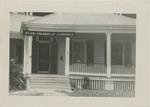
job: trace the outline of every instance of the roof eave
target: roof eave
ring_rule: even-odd
[[[101,29],[106,30],[131,30],[135,31],[136,29],[136,25],[102,25],[94,24],[96,25],[92,24],[87,24],[89,25],[85,24],[30,24],[25,22],[23,23],[22,24],[21,29],[24,30],[29,30],[33,31],[32,30],[36,31],[40,30],[38,31],[47,31],[52,30],[56,31],[54,30],[74,31],[83,30],[81,29],[88,30],[101,30],[99,29],[103,30]]]

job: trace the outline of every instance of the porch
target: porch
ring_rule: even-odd
[[[135,43],[136,37],[135,39],[135,34],[129,33],[112,33],[111,35],[106,33],[80,33],[76,32],[74,37],[63,37],[65,38],[57,37],[33,37],[32,41],[30,41],[32,49],[32,55],[31,60],[32,62],[30,70],[30,75],[40,75],[45,80],[42,84],[46,85],[45,88],[49,84],[44,83],[51,83],[51,80],[46,80],[44,76],[45,74],[49,78],[57,75],[63,77],[68,76],[70,79],[70,83],[76,84],[76,88],[81,89],[83,88],[84,81],[84,77],[89,78],[89,83],[88,85],[90,89],[114,90],[134,90],[135,88]],[[41,48],[36,46],[39,46],[45,42],[46,42],[46,50],[44,46]],[[56,66],[54,69],[46,69],[45,65],[48,64],[48,68]],[[46,51],[50,49],[50,45],[52,50],[48,52]],[[40,63],[37,61],[41,58],[42,60]],[[37,86],[30,83],[30,88],[32,88],[32,85]],[[37,79],[39,82],[41,78],[38,77]],[[39,45],[35,46],[35,41]],[[55,49],[55,52],[53,48],[55,42]],[[42,87],[41,83],[38,88]],[[33,36],[25,36],[28,38]],[[67,83],[69,85],[69,78]],[[41,39],[45,41],[41,42]],[[44,51],[38,51],[42,49]],[[37,57],[36,54],[40,54]],[[55,60],[55,64],[51,64],[54,62]],[[35,51],[36,47],[38,49]],[[34,65],[38,63],[38,65]],[[31,81],[33,80],[31,77]],[[29,64],[25,65],[28,66]],[[56,47],[57,43],[57,49]],[[30,44],[25,44],[28,45]]]
[[[135,55],[136,57],[135,50],[136,52],[135,47],[136,42],[135,34],[129,33],[114,33],[110,34],[100,33],[76,33],[76,35],[74,38],[70,38],[70,43],[69,53],[70,51],[69,60],[69,75],[95,76],[114,77],[135,77]]]
[[[123,33],[114,33],[108,36],[107,34],[103,33],[75,33],[75,37],[67,37],[63,38],[59,37],[34,37],[31,42],[29,47],[33,50],[28,52],[32,53],[32,58],[28,58],[31,60],[30,64],[32,65],[26,64],[26,66],[30,65],[30,73],[28,74],[35,73],[40,73],[64,75],[81,75],[94,76],[115,77],[135,77],[135,34]],[[40,38],[44,40],[41,42]],[[25,44],[25,45],[29,45],[30,44]],[[26,70],[25,66],[24,67]]]

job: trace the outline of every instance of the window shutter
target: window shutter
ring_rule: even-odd
[[[38,51],[38,42],[36,41],[36,37],[33,37],[32,46],[32,73],[37,73],[37,68],[38,68],[37,64],[38,58],[37,59]]]
[[[87,50],[86,52],[87,58],[87,64],[93,64],[94,62],[94,53],[93,55],[94,51],[94,49],[93,45],[94,47],[93,42],[92,40],[87,40],[87,48],[86,46]]]
[[[125,41],[125,64],[131,64],[132,63],[131,58],[131,42],[127,41],[126,43]]]
[[[104,45],[104,64],[107,64],[107,46],[105,45],[107,45],[105,40]]]
[[[57,74],[57,63],[58,49],[58,41],[57,43],[56,38],[53,38],[53,41],[51,43],[51,69],[50,69],[52,74]]]
[[[22,62],[23,58],[22,60],[23,56],[22,57],[23,53],[23,45],[21,44],[17,44],[16,47],[16,55],[18,58],[18,63],[20,64],[24,63]]]
[[[72,40],[70,40],[70,63],[72,63],[72,48],[73,44],[72,46]]]

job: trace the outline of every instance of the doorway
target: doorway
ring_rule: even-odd
[[[38,49],[39,47],[38,52],[38,73],[50,73],[50,59],[51,61],[50,56],[51,51],[50,47],[50,43],[44,42],[39,42],[39,46]]]
[[[32,73],[45,74],[57,74],[57,59],[58,55],[57,57],[58,52],[57,43],[58,45],[57,40],[56,38],[44,37],[36,37],[36,39],[33,39],[32,52],[33,53],[32,56]]]

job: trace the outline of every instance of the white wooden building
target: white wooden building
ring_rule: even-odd
[[[136,62],[135,64],[136,56],[136,19],[131,18],[120,15],[112,14],[85,13],[84,13],[54,13],[43,17],[39,17],[23,16],[24,17],[30,17],[29,20],[19,20],[23,22],[20,26],[19,24],[19,29],[17,33],[10,31],[10,40],[15,42],[10,42],[11,55],[12,57],[17,56],[14,46],[14,43],[21,47],[17,50],[23,49],[21,53],[18,54],[21,59],[19,63],[22,61],[24,74],[27,74],[31,77],[29,83],[29,88],[53,88],[52,83],[50,84],[46,81],[67,81],[68,79],[68,83],[63,82],[67,84],[62,86],[60,85],[55,87],[68,87],[69,79],[76,84],[76,88],[82,88],[83,82],[83,77],[87,76],[90,80],[89,88],[93,89],[114,90],[134,90],[135,84],[135,77],[136,69],[135,71]],[[15,24],[13,22],[12,29]],[[16,18],[21,16],[17,16]]]

